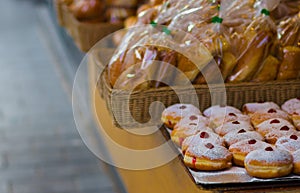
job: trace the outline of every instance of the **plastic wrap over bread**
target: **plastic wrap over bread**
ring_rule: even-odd
[[[286,80],[299,78],[300,74],[300,19],[300,12],[297,13],[297,14],[292,17],[286,18],[287,19],[281,21],[278,26],[278,35],[280,43],[280,47],[278,55],[280,56],[281,62],[278,73],[277,78],[277,79],[282,80]]]
[[[266,73],[273,69],[271,68],[277,69],[279,63],[274,55],[276,54],[277,45],[276,36],[276,26],[273,19],[270,16],[270,11],[274,9],[278,6],[279,2],[278,0],[266,0],[262,1],[259,1],[255,3],[256,14],[251,23],[247,27],[244,33],[240,34],[240,45],[244,47],[240,49],[242,51],[239,56],[237,64],[232,74],[228,78],[229,83],[230,82],[261,81],[275,80],[277,72],[269,74]]]
[[[277,24],[271,15],[283,3],[278,0],[224,0],[220,1],[202,0],[181,1],[177,0],[167,0],[147,7],[138,13],[136,27],[130,28],[122,40],[108,66],[108,80],[112,87],[120,89],[140,89],[155,88],[167,85],[185,85],[187,81],[194,84],[229,82],[258,82],[285,79],[280,75],[280,71],[299,70],[298,68],[288,67],[284,64],[284,57],[291,58],[291,53],[297,53],[297,45],[291,48],[282,47],[285,41],[289,41],[289,35],[285,33],[279,38]],[[297,23],[288,25],[289,21],[280,28],[295,31],[293,38],[297,39]],[[295,21],[299,21],[298,17],[294,16]],[[290,76],[295,79],[299,76]],[[291,60],[297,61],[297,57]]]

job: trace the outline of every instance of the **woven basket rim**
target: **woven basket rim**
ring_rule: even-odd
[[[299,85],[300,83],[300,79],[295,79],[297,80],[277,80],[265,82],[258,82],[260,83],[254,82],[248,82],[234,83],[214,84],[210,84],[210,86],[202,84],[194,84],[192,85],[194,89],[214,89],[223,88],[225,85],[225,89],[228,88],[242,88],[249,87],[256,88],[254,87],[261,88],[262,86],[266,86],[268,87],[273,86],[278,87],[276,86],[291,85]],[[102,82],[106,88],[107,90],[108,88],[109,93],[115,92],[122,93],[126,94],[129,93],[132,95],[143,93],[147,94],[148,93],[170,91],[176,89],[182,91],[191,89],[191,87],[181,86],[172,86],[172,88],[167,86],[163,87],[154,88],[150,88],[141,90],[136,90],[132,91],[119,89],[112,88],[109,82],[103,73],[101,76]]]

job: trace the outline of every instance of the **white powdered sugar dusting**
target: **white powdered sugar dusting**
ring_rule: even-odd
[[[217,145],[213,145],[213,148],[210,148],[206,147],[206,144],[208,143],[202,143],[197,146],[192,146],[187,149],[187,153],[188,152],[192,155],[198,157],[204,157],[210,159],[210,160],[225,159],[230,156],[231,156],[231,154],[225,147]]]
[[[239,130],[238,131],[234,131],[230,132],[224,136],[224,138],[225,142],[229,145],[231,145],[242,140],[249,139],[254,139],[262,141],[265,139],[257,132],[255,131],[249,131],[243,130],[245,131]]]
[[[292,162],[293,159],[291,154],[287,151],[276,148],[275,147],[270,145],[269,147],[272,148],[272,151],[266,151],[266,148],[264,149],[255,150],[251,152],[247,155],[245,159],[245,163],[250,163],[248,162],[252,160],[261,161],[266,161],[267,163],[282,162]]]
[[[190,136],[185,139],[182,144],[182,146],[190,146],[188,147],[202,145],[202,143],[210,143],[220,145],[222,146],[224,143],[224,139],[216,134],[211,132],[208,132],[205,131],[201,132],[196,134],[197,135]],[[202,132],[205,132],[206,133],[208,137],[202,137],[201,139],[200,135],[204,133]]]
[[[291,99],[287,101],[281,106],[283,110],[289,114],[292,114],[296,112],[299,113],[300,109],[300,100],[296,98],[292,98],[294,99]]]
[[[179,121],[174,127],[174,129],[177,129],[189,127],[207,127],[209,122],[207,118],[201,115],[197,114],[188,114],[190,115],[186,116]]]
[[[293,154],[294,162],[300,162],[300,149],[294,152],[293,152],[292,156]]]
[[[269,144],[265,142],[256,140],[254,139],[247,139],[243,140],[231,145],[228,150],[232,152],[233,149],[235,149],[234,153],[235,152],[237,151],[240,152],[248,153],[254,150],[261,149],[263,149],[270,145]]]
[[[252,126],[249,122],[242,121],[240,120],[236,120],[238,121],[233,121],[227,122],[220,126],[214,129],[214,131],[220,135],[225,135],[230,132],[232,131],[236,131],[242,129],[249,130],[247,131],[252,131],[254,130]]]
[[[248,103],[243,106],[243,111],[246,112],[253,113],[261,110],[273,108],[274,109],[280,109],[280,108],[276,103],[272,102],[264,102],[262,103]]]
[[[264,121],[258,125],[257,126],[256,128],[258,132],[265,133],[267,133],[273,130],[278,130],[284,126],[286,126],[292,129],[295,129],[295,127],[288,121],[284,119],[280,118],[272,118],[274,119],[269,119],[265,121]]]
[[[170,115],[176,117],[182,117],[182,118],[190,114],[196,114],[200,115],[202,114],[200,110],[196,107],[194,105],[188,104],[174,104],[174,105],[167,107],[163,112],[163,116],[166,115]]]
[[[295,139],[291,139],[294,137],[289,136],[285,136],[278,139],[275,145],[279,148],[282,149],[286,150],[292,152],[290,151],[295,151],[299,149],[300,149],[300,135],[296,136],[295,134],[296,138]]]
[[[221,116],[225,117],[225,115],[231,113],[238,114],[242,114],[242,112],[238,109],[234,107],[230,106],[226,106],[214,105],[216,106],[212,106],[206,109],[203,113],[205,116],[210,118],[211,117],[223,117]]]

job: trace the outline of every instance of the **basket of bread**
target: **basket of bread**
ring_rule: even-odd
[[[240,108],[244,103],[262,101],[273,101],[280,105],[289,98],[300,96],[300,1],[284,0],[223,0],[219,1],[203,0],[182,1],[176,0],[166,0],[145,8],[139,12],[135,26],[127,31],[119,45],[113,51],[112,59],[105,65],[105,70],[98,80],[98,87],[112,113],[117,125],[124,127],[136,127],[136,122],[141,123],[158,124],[160,119],[151,117],[162,113],[161,105],[153,105],[153,102],[158,101],[166,106],[181,102],[194,104],[202,110],[214,104],[229,105]],[[96,59],[97,52],[92,52]]]
[[[136,10],[141,1],[135,0],[126,1],[122,0],[55,0],[55,6],[59,25],[66,28],[69,34],[74,40],[77,46],[83,51],[87,51],[98,41],[102,38],[111,33],[123,27],[123,23],[125,19],[136,14]]]

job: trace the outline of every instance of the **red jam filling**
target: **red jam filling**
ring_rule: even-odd
[[[197,126],[196,125],[198,124],[194,123],[189,123],[189,125]]]
[[[290,138],[290,139],[297,140],[298,138],[299,137],[295,135],[291,135]]]
[[[237,116],[237,115],[233,113],[230,113],[227,115],[232,116]]]
[[[270,113],[275,113],[278,112],[274,109],[271,109],[267,112]]]
[[[209,134],[205,132],[201,132],[200,134],[200,138],[209,138]]]
[[[188,118],[191,120],[197,120],[198,119],[197,116],[193,115]]]
[[[300,97],[297,97],[298,100],[300,100]]]
[[[249,139],[248,144],[255,144],[256,142],[256,140],[254,139],[250,140]]]
[[[270,124],[280,123],[280,121],[276,119],[275,119],[271,121]]]
[[[237,132],[239,133],[245,133],[247,131],[243,129],[242,129]]]
[[[179,109],[183,109],[188,108],[184,105],[183,105],[179,107]]]
[[[214,147],[214,145],[210,143],[207,143],[205,146],[209,149],[213,149]]]
[[[284,126],[279,129],[283,131],[288,131],[290,128],[288,126]]]
[[[239,121],[236,121],[232,122],[232,124],[240,124],[240,122]]]
[[[193,157],[192,162],[192,163],[194,166],[195,168],[196,161],[196,157]]]
[[[273,148],[272,147],[269,147],[265,148],[265,151],[273,151]]]
[[[184,140],[184,138],[179,138],[179,142],[180,146],[181,146]]]

